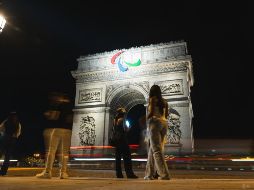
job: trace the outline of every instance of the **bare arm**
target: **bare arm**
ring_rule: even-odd
[[[0,132],[4,132],[5,130],[5,129],[4,125],[7,120],[4,120],[0,125]]]
[[[17,133],[17,139],[21,134],[21,124],[19,122],[19,125]]]

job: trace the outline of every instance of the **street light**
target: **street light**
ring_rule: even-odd
[[[6,23],[6,21],[4,17],[0,15],[0,33],[1,33]]]

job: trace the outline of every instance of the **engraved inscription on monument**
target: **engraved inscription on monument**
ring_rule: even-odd
[[[182,79],[178,79],[174,80],[169,80],[155,83],[161,87],[162,94],[167,96],[178,95],[182,95],[184,94],[183,87],[183,80]]]
[[[100,88],[96,88],[98,89],[83,89],[79,91],[79,99],[78,103],[80,104],[85,103],[97,102],[101,102],[102,100],[102,89]]]

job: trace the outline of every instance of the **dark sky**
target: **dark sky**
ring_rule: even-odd
[[[74,95],[75,85],[69,71],[77,69],[77,58],[82,55],[138,46],[142,46],[164,42],[183,40],[187,42],[189,52],[193,60],[195,83],[191,93],[194,113],[194,138],[253,138],[253,99],[254,95],[253,80],[253,62],[251,58],[253,38],[250,4],[238,3],[225,4],[203,1],[135,1],[120,1],[116,2],[75,0],[69,1],[43,0],[0,0],[0,13],[6,16],[8,24],[0,36],[0,83],[1,87],[0,114],[2,120],[10,110],[16,109],[20,112],[24,131],[23,140],[24,146],[31,146],[34,150],[42,142],[40,120],[41,114],[48,92],[54,90],[63,90]]]

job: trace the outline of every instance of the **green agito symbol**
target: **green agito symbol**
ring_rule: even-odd
[[[112,64],[116,64],[117,62],[118,67],[121,72],[124,72],[128,70],[128,67],[126,66],[134,67],[139,66],[141,64],[141,60],[139,58],[137,62],[132,63],[124,61],[123,60],[121,54],[125,52],[123,51],[121,51],[117,53],[112,56],[111,61]]]

